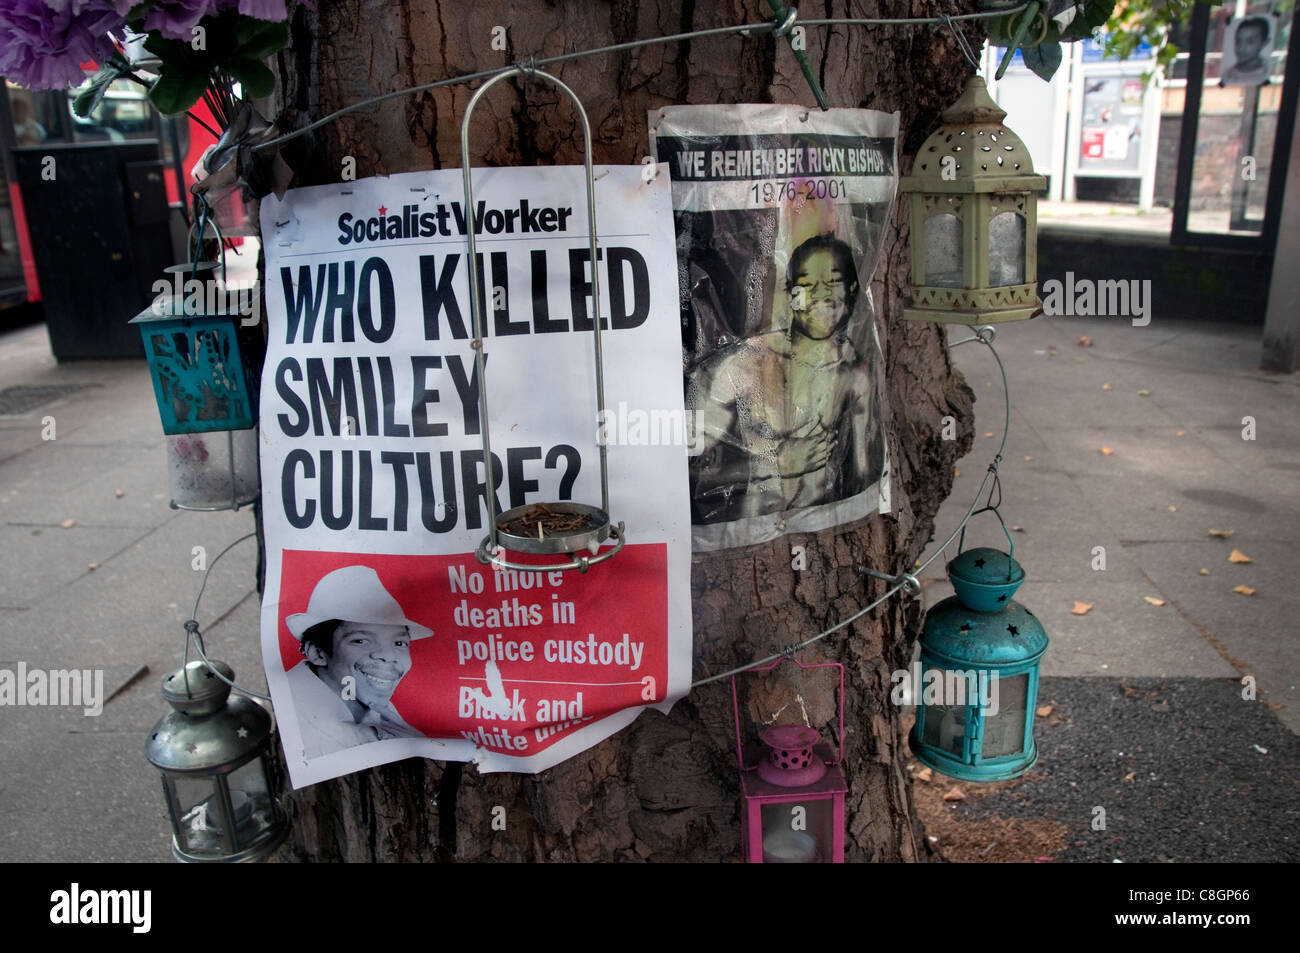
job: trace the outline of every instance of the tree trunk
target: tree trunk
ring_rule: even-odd
[[[413,759],[311,787],[298,794],[298,819],[288,856],[306,860],[738,860],[740,801],[730,691],[724,680],[696,689],[666,716],[651,711],[593,749],[538,775],[480,774],[472,767]],[[904,202],[898,202],[872,288],[887,377],[882,413],[893,473],[893,512],[820,534],[793,536],[696,560],[692,570],[695,679],[752,661],[826,628],[881,594],[885,583],[861,577],[857,564],[898,571],[912,567],[933,531],[933,517],[951,489],[954,460],[971,447],[972,394],[950,363],[941,326],[901,322],[901,299],[907,285],[908,233]],[[319,0],[316,13],[299,5],[279,67],[283,104],[298,124],[378,93],[538,57],[652,36],[771,19],[764,2],[482,0],[474,4],[377,0]],[[815,102],[786,41],[761,30],[751,37],[717,36],[585,58],[548,67],[581,97],[590,117],[596,163],[637,164],[647,152],[646,111],[673,103]],[[847,860],[925,860],[929,855],[912,802],[900,708],[889,703],[890,672],[907,666],[920,615],[919,604],[895,597],[866,618],[800,654],[801,661],[841,661],[846,667]],[[902,111],[899,156],[903,173],[940,112],[958,97],[970,71],[948,31],[928,26],[809,27],[805,35],[808,53],[832,105]],[[328,125],[293,150],[298,185],[338,181],[344,155],[356,158],[356,177],[459,166],[459,123],[474,87],[462,84],[382,103]],[[477,111],[471,137],[475,165],[581,164],[581,130],[568,103],[553,88],[514,81],[492,91]],[[956,0],[827,1],[803,16],[921,16],[961,12]],[[799,691],[814,725],[834,722],[832,682],[794,673],[790,687]],[[940,420],[949,413],[963,423],[958,441],[940,440]],[[807,569],[792,569],[791,546],[806,546]],[[492,50],[493,27],[506,27],[507,51]],[[495,806],[506,808],[506,830],[491,829]],[[977,48],[982,26],[962,26]]]

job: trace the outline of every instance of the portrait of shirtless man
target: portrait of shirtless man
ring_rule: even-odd
[[[867,486],[867,436],[870,385],[868,361],[849,338],[848,330],[861,287],[850,246],[829,233],[807,239],[792,252],[785,278],[791,316],[789,326],[746,338],[704,360],[691,377],[686,404],[694,416],[696,444],[701,451],[696,499],[715,520],[754,517],[840,500],[859,493]]]

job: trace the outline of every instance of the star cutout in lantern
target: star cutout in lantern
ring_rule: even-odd
[[[248,732],[246,728],[241,726],[236,732],[237,736],[241,739],[248,737]]]
[[[964,623],[960,626],[960,631],[964,633],[970,632],[972,628],[968,622]]]
[[[1007,627],[1008,632],[1013,636],[1018,636],[1018,629],[1014,624],[1009,624]]]
[[[186,746],[186,750],[191,753],[195,753],[197,750],[197,745],[192,742]]]
[[[974,561],[973,565],[977,568],[983,568],[985,564],[985,560],[981,557]]]
[[[1006,601],[1007,597],[1005,593],[998,596],[997,601],[1002,602]]]

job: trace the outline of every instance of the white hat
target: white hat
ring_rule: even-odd
[[[350,566],[333,571],[322,577],[313,590],[306,612],[290,614],[285,621],[292,635],[300,641],[307,630],[319,623],[334,620],[404,626],[408,628],[412,640],[424,638],[434,634],[432,629],[414,622],[407,618],[398,602],[387,592],[374,569],[364,566]]]

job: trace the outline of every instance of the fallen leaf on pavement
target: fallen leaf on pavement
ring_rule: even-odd
[[[961,476],[961,472],[959,468],[954,468],[954,478],[960,477]]]
[[[1113,454],[1113,449],[1107,446],[1100,447],[1100,451],[1103,455],[1108,456]]]
[[[1083,615],[1090,611],[1094,606],[1091,604],[1075,600],[1072,612],[1072,614],[1079,615]]]
[[[1234,587],[1232,591],[1248,596],[1254,595],[1256,590],[1243,584]]]
[[[1053,705],[1046,705],[1036,708],[1036,716],[1041,717],[1047,717],[1053,712]]]
[[[93,571],[99,568],[100,564],[96,562],[92,562],[88,564],[88,570]]]
[[[1024,528],[1022,526],[1014,524],[1010,527],[1013,532],[1024,532]]]
[[[954,802],[965,800],[965,795],[961,789],[954,787],[943,795],[943,801]]]
[[[1273,711],[1277,711],[1283,709],[1285,706],[1285,704],[1280,702],[1277,702],[1268,704],[1268,710]]]
[[[1145,601],[1154,606],[1163,606],[1167,603],[1165,600],[1150,596],[1144,596]]]
[[[119,488],[114,491],[115,498],[121,498],[125,496],[125,490]]]
[[[1235,530],[1210,529],[1208,534],[1212,537],[1226,539],[1233,535]]]
[[[925,782],[931,781],[933,774],[932,769],[926,767],[920,771],[915,775],[916,779]]]
[[[1093,342],[1089,336],[1084,335],[1076,336],[1076,342],[1079,346],[1086,347],[1091,347]]]
[[[1182,430],[1178,430],[1177,432],[1176,430],[1176,437],[1182,437],[1186,435],[1186,431]]]
[[[1198,573],[1203,576],[1207,576],[1210,575],[1210,571],[1206,568],[1201,568]]]
[[[1027,462],[1031,461],[1035,458],[1031,455],[1025,455],[1023,459]]]
[[[990,438],[994,436],[995,436],[994,432],[987,432],[983,435],[987,438]]]
[[[1142,389],[1137,392],[1139,397],[1140,396],[1146,397],[1150,396],[1150,390],[1146,389]]]
[[[1123,781],[1126,782],[1131,782],[1135,779],[1136,771],[1132,771],[1124,776]]]
[[[1102,385],[1102,391],[1112,391],[1112,385],[1108,382]]]
[[[1168,507],[1168,511],[1171,512],[1176,512],[1177,508],[1175,505],[1169,505]]]
[[[77,524],[77,520],[74,518],[69,518],[60,522],[59,526],[66,529],[72,527]]]
[[[1231,563],[1248,564],[1253,562],[1252,558],[1247,556],[1239,550],[1234,549],[1230,554],[1228,558]]]

